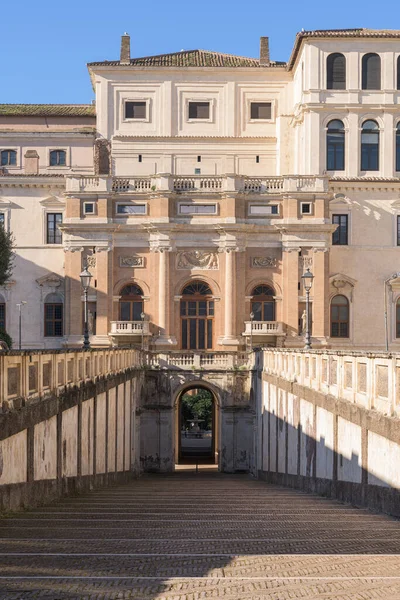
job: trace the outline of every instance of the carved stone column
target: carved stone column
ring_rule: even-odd
[[[314,280],[313,288],[311,291],[313,298],[313,337],[324,338],[329,335],[329,253],[328,248],[313,248]]]
[[[283,266],[283,320],[286,325],[287,335],[287,342],[290,342],[290,337],[298,336],[298,290],[299,272],[298,257],[300,248],[296,247],[283,247],[283,256],[282,260]]]
[[[158,283],[158,316],[157,323],[159,327],[159,334],[154,343],[158,346],[170,346],[176,344],[176,340],[170,336],[169,325],[170,327],[170,315],[173,309],[173,304],[170,300],[169,279],[169,267],[171,247],[158,245],[151,248],[152,251],[157,252],[159,256]]]
[[[236,346],[240,343],[236,336],[236,253],[239,249],[236,247],[223,247],[219,251],[225,253],[225,287],[223,296],[225,309],[224,316],[224,336],[219,342],[224,345],[229,345]]]

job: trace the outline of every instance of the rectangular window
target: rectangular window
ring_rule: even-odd
[[[400,246],[400,215],[398,215],[397,218],[397,246]]]
[[[338,225],[337,230],[333,233],[332,242],[333,245],[348,245],[348,215],[337,215],[332,215],[332,223]]]
[[[264,102],[251,102],[250,112],[251,114],[251,120],[271,120],[272,116],[272,104]]]
[[[140,153],[138,156],[138,162],[141,163],[142,161],[142,156]]]
[[[249,208],[249,215],[252,216],[276,215],[280,214],[279,213],[279,206],[277,205],[268,205],[264,206],[260,205],[250,205]]]
[[[95,207],[94,203],[90,202],[85,202],[83,206],[84,210],[85,211],[83,211],[85,215],[88,214],[94,214],[95,212]]]
[[[214,204],[180,204],[179,207],[179,214],[189,215],[198,214],[216,214],[217,210],[217,206]]]
[[[258,154],[256,157],[256,163],[259,163],[260,162],[260,158]]]
[[[201,175],[201,169],[199,168],[195,168],[195,175]]]
[[[58,337],[63,335],[63,304],[49,303],[45,303],[45,337]]]
[[[58,226],[62,223],[62,213],[47,213],[46,218],[47,216],[47,221],[46,244],[62,244],[62,234]]]
[[[201,156],[197,156],[197,162],[201,162]]]
[[[0,330],[5,330],[6,328],[6,322],[5,324],[6,316],[6,307],[5,303],[0,303]]]
[[[117,204],[116,211],[117,214],[119,215],[142,214],[146,214],[146,205],[144,204]]]
[[[210,102],[189,102],[189,111],[188,115],[189,119],[210,119]]]
[[[301,214],[306,215],[310,215],[311,213],[311,204],[309,203],[301,203]]]
[[[130,101],[125,103],[125,119],[146,119],[147,107],[145,101]]]

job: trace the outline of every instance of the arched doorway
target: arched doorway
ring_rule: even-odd
[[[181,334],[181,348],[185,350],[211,350],[213,347],[214,302],[212,292],[208,284],[202,281],[193,281],[184,287],[180,304]]]
[[[140,286],[134,283],[124,285],[120,293],[119,308],[119,319],[122,321],[142,321],[143,305],[143,291]]]
[[[214,393],[206,387],[194,383],[179,393],[176,404],[176,440],[175,463],[180,464],[218,464],[218,405]]]

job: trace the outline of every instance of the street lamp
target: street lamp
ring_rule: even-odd
[[[141,315],[140,315],[142,323],[141,334],[141,346],[142,352],[144,349],[144,325],[145,313],[143,312],[141,312]]]
[[[19,350],[21,350],[22,334],[22,307],[28,303],[25,301],[20,301],[22,302],[16,304],[19,310],[19,342],[18,346]]]
[[[250,349],[250,353],[252,350],[253,332],[253,320],[255,315],[252,311],[250,314]]]
[[[305,349],[311,349],[310,324],[310,303],[309,298],[310,292],[313,282],[314,276],[308,267],[304,274],[302,275],[303,285],[306,292],[306,324],[305,345]]]
[[[84,269],[80,274],[81,284],[83,289],[84,295],[84,336],[83,349],[87,349],[90,348],[89,336],[88,325],[88,289],[90,285],[92,274],[88,270],[86,265]]]

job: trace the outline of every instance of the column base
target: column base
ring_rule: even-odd
[[[156,346],[172,346],[177,345],[177,341],[175,337],[173,336],[165,335],[161,335],[154,341],[153,345]]]
[[[239,339],[234,337],[235,336],[231,336],[227,337],[222,337],[218,338],[218,345],[231,346],[238,346],[242,344],[244,342],[239,341]]]

